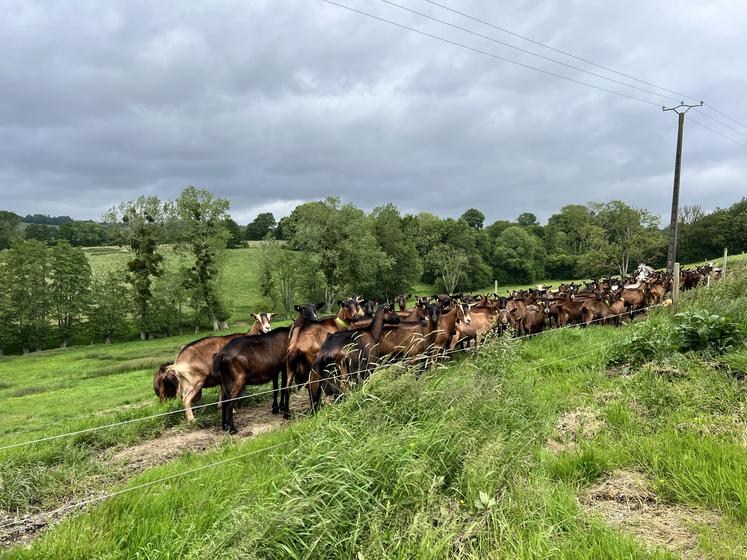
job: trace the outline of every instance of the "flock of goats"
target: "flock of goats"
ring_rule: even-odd
[[[223,429],[235,434],[234,405],[246,386],[273,382],[273,413],[283,412],[288,419],[291,388],[307,385],[313,411],[319,405],[322,393],[344,394],[351,381],[365,379],[381,360],[415,360],[432,364],[458,350],[481,343],[489,333],[501,334],[508,330],[520,336],[531,336],[553,326],[586,325],[595,322],[619,324],[625,318],[632,318],[650,307],[670,303],[665,297],[672,287],[672,277],[642,264],[626,279],[604,278],[578,284],[560,284],[557,289],[544,285],[528,290],[512,291],[506,297],[495,294],[476,296],[461,295],[416,296],[414,308],[406,308],[410,295],[397,296],[394,305],[353,296],[340,302],[337,316],[319,317],[316,311],[323,306],[310,304],[294,306],[299,315],[290,327],[272,328],[271,321],[275,313],[252,313],[254,322],[249,332],[222,336],[207,336],[183,347],[175,361],[161,365],[153,379],[154,392],[163,400],[180,396],[189,422],[193,420],[192,402],[200,398],[202,388],[221,386],[220,404]],[[719,277],[721,271],[712,264],[681,271],[680,286],[683,290],[695,287],[710,277]]]

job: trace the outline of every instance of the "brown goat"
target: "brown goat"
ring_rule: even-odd
[[[532,304],[527,306],[522,321],[522,329],[525,335],[532,335],[540,332],[544,329],[546,317],[545,308]]]
[[[351,377],[365,379],[378,364],[380,353],[379,343],[384,323],[397,324],[401,321],[390,305],[380,305],[375,313],[372,321],[368,327],[360,329],[341,331],[327,336],[312,365],[308,387],[312,410],[316,410],[320,402],[321,392],[324,387],[332,387],[335,392],[346,393]]]
[[[232,340],[216,353],[212,362],[212,374],[220,380],[222,408],[221,406],[222,429],[233,433],[237,432],[233,418],[235,400],[247,385],[257,385],[273,381],[273,413],[278,411],[279,380],[285,367],[290,330],[288,327],[282,327],[263,334],[252,336],[240,336]]]
[[[286,418],[290,417],[289,405],[291,389],[295,383],[306,383],[314,360],[328,334],[353,328],[353,322],[358,319],[357,313],[359,306],[357,300],[349,299],[338,302],[340,308],[337,316],[327,317],[319,319],[314,314],[314,318],[310,320],[304,317],[302,307],[296,306],[296,310],[301,313],[294,323],[291,330],[291,339],[288,346],[288,351],[285,384],[281,400],[280,407]]]
[[[441,310],[439,304],[425,303],[419,303],[423,308],[426,320],[420,321],[404,321],[397,325],[384,327],[380,340],[380,355],[396,359],[415,357],[430,351],[438,326]]]
[[[492,330],[495,326],[496,312],[489,306],[483,306],[479,304],[471,306],[470,313],[470,322],[458,321],[456,327],[456,333],[452,339],[450,349],[453,349],[461,342],[465,343],[468,348],[472,340],[476,345],[481,344],[486,334]]]
[[[166,362],[160,366],[153,379],[153,388],[161,403],[168,399],[172,399],[176,398],[179,389],[178,380],[172,371],[169,370],[169,366],[172,366],[174,362]]]
[[[270,332],[272,329],[271,320],[278,314],[276,313],[259,312],[261,313],[253,313],[250,315],[254,320],[251,329],[246,334],[249,336]]]
[[[155,393],[161,400],[181,396],[186,416],[189,422],[195,421],[191,406],[192,402],[201,398],[202,389],[219,385],[219,380],[217,376],[212,375],[212,366],[213,356],[229,342],[235,338],[246,335],[240,333],[228,335],[204,337],[194,341],[182,348],[174,361],[160,366],[154,377],[154,389],[159,386]],[[251,329],[247,332],[246,336],[254,335],[259,328],[263,329],[270,324],[270,319],[276,314],[260,313],[251,315],[256,319]],[[165,387],[161,389],[160,384],[171,382],[179,389],[172,396],[172,390]]]

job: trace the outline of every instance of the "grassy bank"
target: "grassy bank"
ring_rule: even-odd
[[[7,558],[559,558],[667,558],[689,553],[722,558],[743,558],[747,553],[747,422],[743,375],[747,354],[741,345],[724,354],[653,349],[655,359],[643,360],[632,350],[642,335],[664,338],[682,321],[659,309],[646,324],[553,331],[523,342],[502,339],[484,348],[475,356],[422,375],[396,366],[377,372],[363,388],[313,418],[301,420],[286,429],[238,443],[228,443],[218,452],[190,455],[141,474],[122,487],[132,487],[226,459],[233,461],[114,497],[62,522],[27,549],[8,550]],[[736,266],[733,277],[709,290],[686,294],[683,309],[706,309],[747,319],[747,274]]]

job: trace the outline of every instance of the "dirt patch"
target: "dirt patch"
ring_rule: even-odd
[[[36,514],[19,517],[7,512],[0,513],[0,548],[23,545],[27,544],[48,526],[57,522],[64,515],[61,513],[57,514],[53,512],[42,514]]]
[[[239,431],[236,435],[230,436],[218,428],[205,428],[183,425],[167,429],[157,438],[118,451],[106,450],[98,457],[112,466],[116,473],[107,482],[108,487],[126,480],[145,470],[171,461],[188,452],[200,453],[219,448],[225,441],[237,441],[245,438],[254,437],[281,427],[288,423],[278,414],[272,414],[269,400],[252,406],[235,409],[235,423]],[[55,510],[19,516],[9,512],[0,511],[0,548],[27,544],[42,533],[45,529],[80,508],[73,507],[79,502],[102,494],[98,492],[91,496],[72,499]],[[297,414],[302,415],[308,413],[309,403],[306,392],[299,392],[291,395],[290,408]],[[140,406],[136,403],[123,408]]]
[[[663,364],[661,365],[654,365],[651,367],[651,371],[660,376],[666,379],[670,380],[688,378],[687,372],[682,371],[677,368],[670,365]]]
[[[106,416],[117,413],[133,409],[139,409],[154,405],[152,400],[149,400],[120,406],[115,408],[97,411],[93,414],[96,416]]]
[[[555,434],[548,440],[546,445],[552,452],[557,454],[575,449],[578,445],[579,440],[594,438],[604,427],[604,421],[601,419],[596,411],[590,408],[580,408],[567,413],[560,417],[556,426]]]
[[[218,428],[195,429],[187,424],[167,429],[159,437],[113,453],[106,452],[100,457],[125,473],[134,474],[160,464],[168,462],[187,452],[206,452],[217,448],[227,441],[236,441],[268,432],[283,426],[286,422],[280,414],[272,414],[268,401],[253,406],[235,409],[235,422],[239,432],[233,436],[229,436]],[[308,399],[305,394],[298,393],[291,395],[291,409],[300,412],[308,408]]]
[[[628,364],[619,364],[617,365],[611,366],[606,369],[605,373],[608,378],[612,378],[632,376],[636,374],[636,370],[632,366]]]
[[[635,471],[617,470],[604,480],[595,485],[579,498],[580,506],[586,513],[600,517],[610,526],[631,535],[651,547],[662,547],[670,551],[679,553],[689,558],[699,557],[697,552],[698,536],[698,526],[714,527],[721,520],[718,514],[677,505],[661,503],[654,492],[650,480],[643,474]]]

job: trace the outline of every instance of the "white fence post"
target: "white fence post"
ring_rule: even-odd
[[[723,260],[722,277],[723,278],[727,277],[726,276],[727,270],[727,265],[728,249],[724,248]]]

